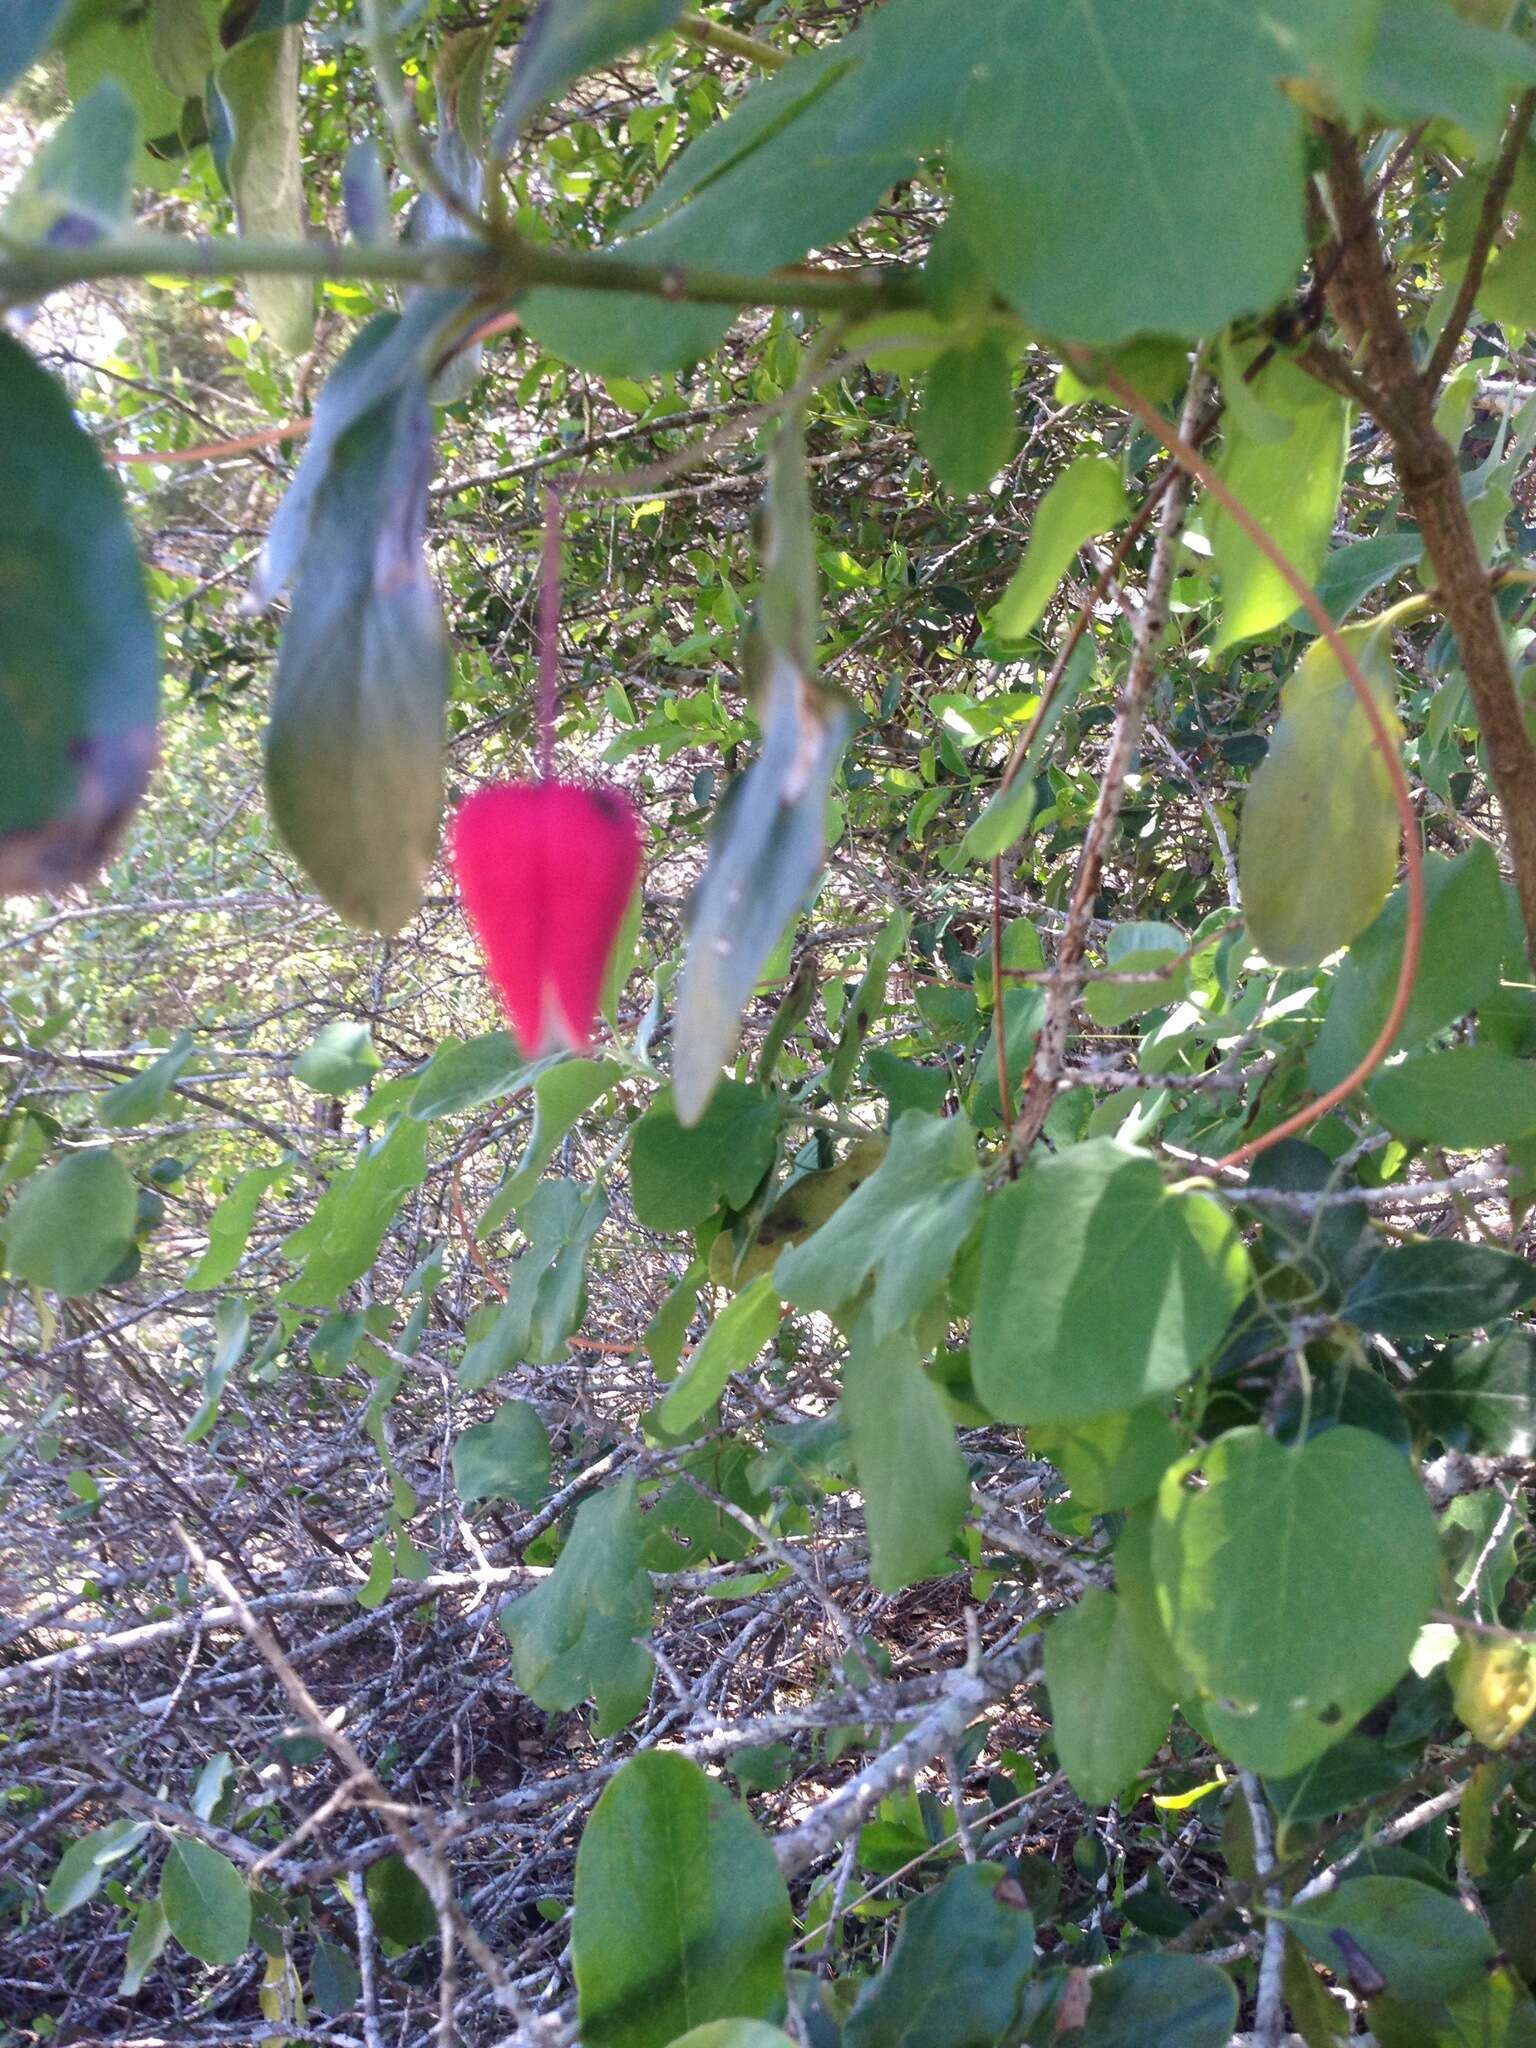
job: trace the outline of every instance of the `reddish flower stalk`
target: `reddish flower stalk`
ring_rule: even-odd
[[[588,787],[556,779],[554,772],[559,604],[560,499],[553,488],[546,492],[546,531],[541,559],[538,616],[538,781],[492,785],[462,803],[451,827],[451,858],[461,898],[524,1055],[532,1058],[559,1047],[585,1052],[596,1020],[606,968],[640,871],[642,842],[638,819],[626,795],[610,786]]]

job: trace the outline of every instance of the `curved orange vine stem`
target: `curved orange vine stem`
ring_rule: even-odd
[[[1196,451],[1133,386],[1112,370],[1100,376],[1178,463],[1210,493],[1289,585],[1346,675],[1369,724],[1374,744],[1387,768],[1400,824],[1408,894],[1407,915],[1402,960],[1393,1001],[1377,1039],[1350,1074],[1315,1100],[1258,1137],[1217,1161],[1222,1168],[1242,1164],[1310,1125],[1349,1096],[1372,1073],[1394,1044],[1411,1000],[1421,954],[1424,924],[1424,880],[1418,823],[1401,757],[1360,667],[1318,595],[1252,513]]]

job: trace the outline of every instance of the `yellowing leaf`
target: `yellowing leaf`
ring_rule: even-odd
[[[1502,1750],[1521,1732],[1536,1711],[1536,1650],[1519,1641],[1480,1638],[1462,1642],[1451,1660],[1450,1671],[1456,1713],[1477,1741],[1494,1750]]]
[[[856,1143],[842,1160],[827,1169],[800,1176],[777,1197],[764,1219],[757,1236],[738,1261],[730,1232],[722,1232],[710,1250],[709,1277],[717,1285],[745,1288],[753,1279],[771,1270],[784,1247],[799,1244],[824,1224],[876,1169],[888,1150],[889,1138],[882,1132]]]
[[[1283,690],[1281,715],[1267,755],[1252,781],[1243,814],[1239,852],[1239,881],[1250,937],[1266,958],[1280,966],[1312,966],[1354,939],[1376,916],[1394,882],[1399,832],[1391,781],[1363,708],[1327,642],[1316,642]],[[1393,674],[1377,627],[1345,628],[1342,636],[1352,647],[1395,743],[1402,733],[1392,702]]]

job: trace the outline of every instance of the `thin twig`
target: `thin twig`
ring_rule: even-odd
[[[1064,1062],[1076,985],[1071,975],[1083,958],[1103,865],[1113,835],[1156,674],[1169,616],[1169,600],[1177,559],[1177,542],[1193,483],[1193,475],[1182,463],[1162,497],[1144,603],[1134,621],[1132,658],[1121,693],[1109,749],[1100,780],[1099,795],[1078,862],[1064,930],[1054,955],[1057,973],[1048,990],[1046,1015],[1036,1040],[1021,1111],[1011,1128],[1007,1153],[1013,1161],[1023,1156],[1037,1140],[1056,1095],[1056,1078]],[[1182,424],[1192,434],[1205,408],[1205,377],[1197,370],[1186,393]],[[1188,449],[1189,441],[1180,435],[1179,445]]]
[[[1394,1044],[1411,1000],[1421,952],[1424,920],[1423,863],[1418,824],[1400,750],[1354,654],[1316,592],[1262,525],[1184,435],[1167,422],[1143,396],[1112,370],[1105,377],[1123,403],[1163,442],[1185,473],[1209,492],[1284,579],[1313,621],[1353,689],[1391,783],[1400,826],[1407,885],[1407,912],[1401,965],[1393,1000],[1379,1034],[1365,1055],[1341,1082],[1255,1139],[1234,1150],[1218,1163],[1227,1166],[1244,1162],[1311,1125],[1348,1096],[1369,1077]]]
[[[1521,95],[1487,186],[1462,278],[1446,321],[1424,367],[1423,380],[1430,393],[1436,392],[1456,353],[1476,303],[1517,170],[1527,133],[1536,110],[1536,88]]]
[[[1283,1967],[1286,1935],[1285,1923],[1277,1916],[1284,1899],[1281,1885],[1267,1882],[1276,1868],[1274,1835],[1269,1809],[1261,1784],[1254,1774],[1244,1770],[1238,1778],[1252,1829],[1255,1872],[1264,1888],[1261,1896],[1268,1915],[1265,1922],[1257,1991],[1253,2040],[1256,2048],[1280,2048],[1284,2031]]]

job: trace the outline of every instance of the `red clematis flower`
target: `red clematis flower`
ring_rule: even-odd
[[[558,1047],[586,1051],[598,1010],[604,974],[639,872],[642,834],[629,798],[611,787],[592,788],[554,780],[488,786],[460,805],[451,828],[451,858],[463,904],[525,1057],[535,1057]]]

